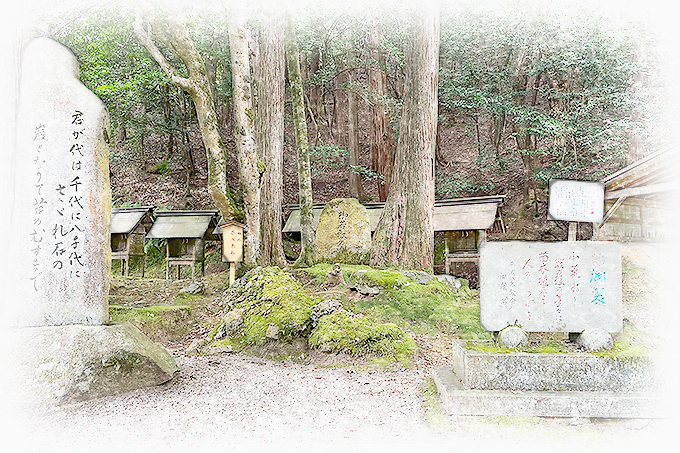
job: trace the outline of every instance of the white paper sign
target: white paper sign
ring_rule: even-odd
[[[599,182],[595,182],[568,180],[551,180],[549,184],[549,195],[548,220],[560,220],[580,222],[601,222],[603,217],[604,203],[604,184]]]

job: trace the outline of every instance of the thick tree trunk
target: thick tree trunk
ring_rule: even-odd
[[[276,265],[282,267],[286,264],[282,241],[283,162],[284,113],[283,108],[285,77],[284,44],[285,18],[281,10],[273,14],[263,15],[259,43],[259,54],[256,84],[257,90],[256,130],[258,155],[266,167],[263,179],[260,208],[261,232],[261,246],[259,262],[262,266]]]
[[[377,175],[379,201],[385,201],[390,187],[394,154],[391,136],[392,134],[389,120],[386,115],[386,111],[383,100],[387,93],[387,84],[385,72],[380,69],[380,65],[385,61],[380,46],[382,32],[377,24],[372,28],[369,38],[369,43],[371,47],[371,58],[374,62],[369,68],[369,79],[372,92],[371,121],[371,128],[370,151],[373,168]]]
[[[213,200],[225,219],[233,219],[236,211],[226,177],[225,147],[220,137],[215,110],[204,63],[193,42],[184,23],[179,18],[181,14],[177,11],[168,11],[155,5],[152,9],[145,3],[144,18],[149,22],[143,23],[141,6],[137,4],[134,31],[140,41],[147,49],[173,83],[189,94],[194,102],[201,134],[206,151],[208,170],[208,190]],[[188,78],[180,76],[176,69],[166,60],[153,41],[151,33],[165,44],[167,48],[172,49],[184,63],[188,72]]]
[[[252,93],[248,42],[246,32],[244,11],[237,8],[230,11],[228,24],[232,71],[232,91],[234,118],[234,139],[236,144],[239,170],[239,181],[244,203],[246,230],[244,260],[245,264],[255,264],[260,250],[260,171],[261,161],[259,161],[255,147],[255,137],[253,99]]]
[[[358,96],[352,90],[351,83],[353,79],[351,71],[348,78],[350,85],[347,94],[348,103],[347,142],[349,154],[349,189],[350,197],[356,198],[363,201],[366,197],[362,182],[361,175],[358,171],[360,164],[359,133]]]
[[[303,86],[300,72],[299,53],[295,35],[294,27],[289,17],[286,28],[285,47],[288,66],[288,73],[290,85],[293,109],[293,118],[295,129],[298,171],[300,215],[301,235],[301,254],[294,264],[298,266],[312,266],[314,259],[314,225],[313,225],[311,172],[310,165],[306,122],[305,117]]]
[[[432,271],[434,234],[433,222],[434,206],[434,150],[436,138],[439,41],[439,22],[438,1],[425,1],[415,14],[411,29],[411,40],[406,57],[406,72],[403,110],[400,125],[400,134],[396,150],[392,184],[379,222],[375,232],[371,252],[371,261],[374,266],[394,265],[399,267]]]

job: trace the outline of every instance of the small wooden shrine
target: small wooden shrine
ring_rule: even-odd
[[[202,276],[205,272],[205,241],[219,241],[220,237],[214,233],[217,223],[219,211],[215,210],[204,210],[200,211],[173,211],[157,212],[155,222],[146,237],[151,238],[167,239],[166,254],[166,279],[170,279],[172,266],[177,266],[177,278],[180,278],[181,266],[186,265],[191,266],[193,279],[195,275],[196,264],[201,264]]]
[[[680,200],[680,160],[678,156],[680,145],[677,143],[647,156],[617,171],[600,181],[605,184],[605,212],[602,222],[593,224],[593,240],[628,242],[649,241],[663,241],[675,239],[678,233],[677,216],[677,207]]]
[[[130,257],[136,257],[141,258],[141,269],[142,277],[144,277],[145,261],[145,236],[150,229],[154,221],[153,206],[146,206],[142,207],[135,207],[113,208],[111,214],[111,226],[110,230],[111,256],[111,260],[121,260],[121,275],[129,275],[130,269]]]
[[[451,265],[458,262],[472,262],[477,263],[479,258],[479,247],[486,239],[486,230],[504,231],[504,226],[498,209],[503,203],[505,195],[439,200],[435,201],[433,223],[435,232],[445,232],[446,241],[445,260],[445,268],[448,275]],[[299,234],[300,228],[300,213],[299,206],[290,206],[291,213],[283,229],[283,233]],[[371,231],[374,232],[384,208],[384,203],[366,203],[364,205],[368,212]],[[325,204],[313,205],[314,227],[318,226],[319,218]]]

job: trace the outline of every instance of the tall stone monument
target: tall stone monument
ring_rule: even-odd
[[[5,326],[9,328],[11,369],[16,398],[23,404],[61,403],[108,395],[165,382],[172,378],[177,366],[167,351],[147,338],[131,324],[109,324],[108,299],[110,264],[110,241],[111,195],[109,183],[108,146],[109,118],[104,104],[80,82],[77,58],[68,48],[48,38],[37,38],[28,43],[22,57],[17,123],[16,147],[12,164],[12,203],[9,257],[11,264],[10,286],[5,302]]]
[[[18,288],[19,299],[12,306],[11,326],[39,326],[76,324],[99,325],[108,321],[108,277],[110,266],[109,230],[111,211],[107,142],[109,118],[104,104],[80,82],[77,60],[69,49],[47,38],[39,38],[30,42],[24,51],[20,86],[17,139],[14,167],[14,193],[12,233],[14,239],[10,245],[10,254],[15,260],[13,284]]]

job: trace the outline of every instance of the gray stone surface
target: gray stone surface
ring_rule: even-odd
[[[97,325],[108,321],[107,297],[110,256],[109,230],[111,210],[107,139],[109,120],[104,104],[80,82],[78,64],[75,56],[68,48],[48,38],[38,38],[28,43],[23,55],[18,111],[17,144],[13,165],[13,206],[9,258],[12,264],[8,281],[13,284],[6,300],[16,302],[7,304],[4,322],[13,326],[41,326],[75,324]]]
[[[625,357],[621,358],[603,357],[585,352],[563,353],[494,353],[467,349],[463,347],[467,340],[454,340],[452,346],[453,370],[462,381],[465,388],[482,390],[535,391],[586,391],[637,392],[657,389],[659,385],[652,359],[644,357]]]
[[[535,242],[509,241],[484,243],[480,248],[479,274],[480,296],[480,320],[483,328],[490,331],[499,331],[509,325],[517,325],[528,332],[581,332],[587,328],[596,327],[612,332],[620,332],[622,328],[621,258],[620,244],[608,242]]]
[[[526,345],[528,341],[528,337],[526,333],[520,328],[514,326],[510,326],[500,331],[497,338],[498,343],[507,348],[515,348],[520,347]]]
[[[312,307],[311,311],[310,318],[312,322],[312,326],[315,327],[318,323],[319,319],[323,316],[329,315],[343,308],[340,300],[334,299],[325,299],[320,302]]]
[[[360,204],[358,200],[350,198],[339,198],[327,203],[321,214],[315,237],[315,261],[320,262],[360,264],[367,264],[370,256],[371,234],[368,212],[365,207]]]
[[[569,418],[589,417],[606,418],[667,418],[673,413],[667,403],[668,399],[656,393],[635,393],[576,391],[519,391],[477,390],[465,388],[451,368],[439,368],[433,375],[444,409],[451,416],[480,416],[493,415],[516,416],[560,417]]]
[[[576,343],[583,347],[589,351],[594,351],[600,349],[610,350],[613,346],[613,339],[610,334],[602,329],[594,328],[587,329],[577,336]]]
[[[427,284],[435,276],[422,271],[418,271],[408,270],[406,271],[400,271],[400,274],[409,278],[410,278],[417,283],[422,284]]]
[[[458,291],[462,285],[461,280],[451,275],[442,274],[433,276],[440,281],[446,284],[452,292]]]
[[[204,286],[203,282],[199,281],[195,281],[186,286],[181,289],[180,289],[179,293],[192,294],[202,294],[204,291]]]
[[[96,326],[79,325],[13,328],[9,331],[9,361],[12,372],[9,383],[13,391],[14,404],[31,406],[68,403],[127,392],[132,390],[161,384],[170,380],[178,368],[172,356],[158,344],[154,343],[128,322],[110,325]]]

